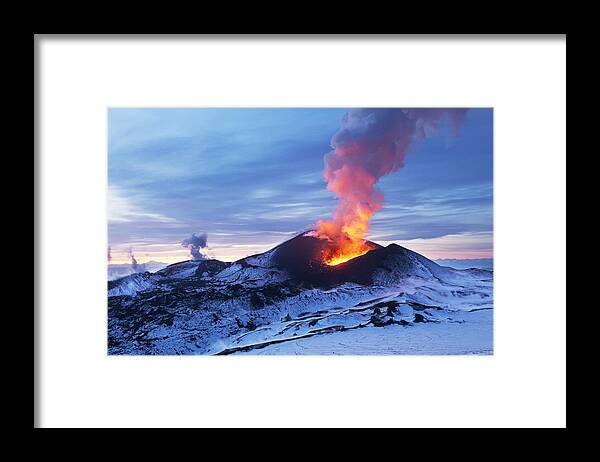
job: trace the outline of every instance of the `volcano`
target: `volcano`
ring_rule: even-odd
[[[330,250],[333,245],[330,241],[313,236],[314,231],[310,230],[294,237],[267,252],[245,258],[234,263],[245,268],[278,270],[284,273],[291,282],[308,287],[331,288],[346,283],[354,283],[368,286],[379,283],[385,280],[392,281],[412,276],[429,277],[450,276],[447,269],[419,254],[396,244],[391,244],[386,247],[371,241],[365,243],[373,249],[365,254],[334,266],[327,265],[323,258]]]
[[[325,263],[324,256],[331,252],[333,245],[330,241],[312,236],[313,231],[307,231],[277,246],[274,250],[273,265],[287,272],[293,280],[312,286],[323,287],[330,287],[347,282],[353,282],[367,284],[371,282],[366,271],[365,262],[370,260],[364,258],[367,254],[337,265],[331,266]],[[380,245],[370,241],[365,242],[372,248],[371,252],[385,249]]]
[[[333,244],[326,239],[318,238],[312,230],[298,235],[265,252],[229,263],[216,260],[188,261],[177,263],[155,273],[138,273],[109,283],[109,354],[234,354],[264,352],[279,354],[298,353],[298,349],[309,354],[319,354],[324,337],[337,339],[342,333],[360,328],[363,336],[371,333],[377,337],[380,328],[403,328],[423,324],[449,323],[449,330],[469,319],[489,321],[489,337],[485,337],[481,351],[491,351],[491,314],[483,313],[491,309],[492,272],[478,269],[458,270],[441,266],[419,254],[396,244],[384,246],[367,240],[365,244],[372,250],[333,267],[324,261]],[[356,338],[347,332],[340,353],[353,353]],[[394,337],[392,351],[416,350]],[[452,348],[459,350],[466,345],[460,342]],[[421,351],[432,353],[424,342]],[[324,344],[327,352],[333,347],[329,344]],[[423,340],[433,335],[428,331]],[[452,333],[457,339],[463,334]]]

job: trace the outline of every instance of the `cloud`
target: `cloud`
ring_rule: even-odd
[[[109,186],[108,195],[108,223],[148,222],[173,223],[178,220],[159,213],[147,211],[133,202],[131,198],[125,196],[124,192],[115,186]]]
[[[378,240],[377,242],[381,244],[387,245],[393,242],[415,251],[432,259],[445,258],[493,258],[493,233],[489,231],[487,232],[473,232],[450,234],[428,239],[421,238],[405,240],[394,240],[388,241]]]

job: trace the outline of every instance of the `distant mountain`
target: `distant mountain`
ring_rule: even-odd
[[[108,281],[113,280],[127,276],[136,273],[131,264],[108,264]],[[152,261],[152,260],[142,264],[138,264],[137,271],[138,273],[142,273],[146,271],[153,273],[162,269],[169,265],[167,263]]]
[[[493,270],[493,258],[484,258],[482,259],[438,259],[434,261],[440,265],[450,267],[457,269],[461,269],[476,268],[488,270]]]
[[[109,354],[191,354],[294,353],[319,354],[322,348],[343,353],[362,350],[357,346],[364,342],[366,350],[382,354],[404,352],[435,354],[431,349],[437,347],[426,340],[433,335],[447,336],[444,353],[491,353],[492,272],[480,269],[458,270],[438,264],[417,253],[395,244],[385,247],[372,242],[373,250],[339,265],[329,266],[323,263],[323,252],[332,244],[307,232],[299,235],[266,252],[228,263],[215,260],[187,261],[170,265],[154,273],[138,273],[109,283]],[[409,338],[400,330],[386,344],[377,339],[386,331],[415,327],[411,335],[423,335],[413,346],[404,344]],[[426,333],[415,326],[430,325]],[[468,322],[458,333],[458,326]]]

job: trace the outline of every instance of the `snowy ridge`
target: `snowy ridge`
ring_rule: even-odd
[[[138,292],[158,288],[157,284],[161,277],[156,276],[148,272],[143,273],[136,273],[111,282],[112,284],[109,283],[108,297],[127,295],[132,296]]]
[[[216,275],[214,279],[224,283],[235,284],[243,284],[246,286],[260,286],[272,283],[281,282],[290,278],[285,272],[272,268],[251,265],[244,262],[239,262],[231,265]]]
[[[188,278],[194,275],[198,267],[202,261],[196,261],[191,260],[177,263],[168,266],[157,272],[161,276],[167,276],[173,278]]]
[[[441,266],[414,252],[394,244],[384,247],[378,246],[367,254],[335,267],[326,267],[320,261],[321,240],[310,236],[300,235],[264,253],[229,263],[216,261],[182,262],[168,267],[154,274],[144,273],[109,282],[109,354],[480,354],[490,354],[493,350],[492,343],[493,273],[482,269],[457,270]]]
[[[250,265],[257,267],[268,268],[274,266],[273,257],[276,252],[277,248],[271,250],[266,252],[241,259],[241,261],[244,261]]]

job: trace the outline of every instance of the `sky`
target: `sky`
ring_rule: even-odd
[[[317,219],[329,219],[336,204],[335,195],[327,190],[323,175],[323,155],[331,150],[331,138],[340,129],[340,122],[348,108],[237,109],[233,108],[196,109],[138,109],[110,108],[109,112],[108,167],[108,226],[111,263],[128,263],[130,248],[140,264],[151,260],[172,263],[190,258],[190,250],[180,244],[194,233],[207,233],[208,246],[204,251],[209,257],[230,261],[267,250],[303,231],[312,228]],[[372,218],[369,239],[384,245],[395,242],[430,258],[491,258],[493,254],[493,109],[469,109],[457,135],[449,127],[443,125],[434,136],[416,141],[407,153],[403,168],[382,178],[378,184],[385,197],[384,208]]]

